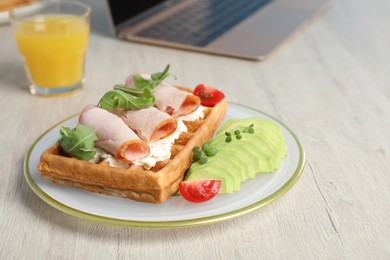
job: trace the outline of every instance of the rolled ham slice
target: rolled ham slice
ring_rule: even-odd
[[[177,128],[178,123],[176,119],[161,111],[154,107],[144,108],[146,109],[132,110],[128,110],[124,111],[119,114],[125,123],[127,125],[137,133],[141,135],[148,141],[155,141],[169,136],[174,133]]]
[[[174,117],[187,115],[195,111],[199,107],[201,103],[200,98],[186,91],[181,90],[165,82],[162,82],[157,89],[154,90],[152,94],[156,97],[156,103],[155,105],[158,109],[171,115]],[[135,88],[133,77],[136,74],[132,74],[126,78],[125,85],[128,87]],[[146,74],[139,74],[145,79],[150,80],[151,76]]]
[[[180,116],[184,116],[189,114],[195,111],[200,105],[200,98],[188,92],[179,89],[173,86],[166,83],[161,83],[160,85],[153,93],[156,99],[156,103],[155,105],[158,109],[167,113],[175,117]]]
[[[149,147],[145,141],[140,139],[123,121],[120,117],[109,112],[94,105],[88,105],[83,110],[79,118],[79,123],[91,127],[95,132],[99,140],[95,144],[116,157],[116,158],[124,160],[131,163],[132,161],[146,157],[150,152]]]

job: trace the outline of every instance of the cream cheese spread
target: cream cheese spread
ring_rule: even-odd
[[[178,126],[175,132],[171,135],[169,137],[152,142],[148,143],[150,150],[150,154],[145,158],[134,161],[133,160],[133,164],[141,166],[147,170],[148,170],[155,166],[158,162],[166,160],[171,157],[171,149],[176,139],[178,139],[181,133],[187,132],[187,128],[183,121],[193,121],[204,118],[204,111],[206,107],[201,106],[191,114],[185,116],[177,117]],[[101,149],[97,148],[97,152],[94,158],[89,162],[98,163],[102,161],[107,162],[110,166],[114,167],[123,168],[128,168],[130,165],[127,163],[120,160],[115,159],[115,157]]]
[[[144,168],[148,170],[156,165],[157,162],[163,161],[169,159],[171,156],[171,149],[176,139],[178,139],[182,132],[187,132],[187,128],[183,121],[193,121],[199,119],[204,118],[204,112],[205,107],[200,106],[197,110],[187,116],[177,117],[178,125],[177,129],[173,134],[168,137],[148,144],[150,149],[150,154],[146,157],[142,159],[134,161],[133,162],[134,165],[140,165],[144,167]]]

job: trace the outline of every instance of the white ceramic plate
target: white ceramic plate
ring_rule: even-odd
[[[281,168],[274,173],[258,175],[255,179],[244,182],[240,191],[233,194],[219,194],[211,200],[203,203],[195,204],[188,202],[179,196],[173,196],[161,204],[153,204],[145,203],[93,193],[70,187],[54,184],[47,180],[40,177],[37,167],[41,153],[55,143],[59,138],[59,129],[62,125],[70,127],[74,127],[77,123],[78,116],[73,116],[55,125],[40,136],[31,147],[26,156],[24,164],[25,177],[32,190],[47,203],[59,210],[76,217],[90,221],[107,224],[128,227],[137,227],[160,228],[196,226],[226,220],[254,211],[270,203],[288,191],[296,182],[300,176],[304,165],[304,152],[298,139],[284,124],[264,113],[239,104],[229,103],[225,119],[234,118],[258,117],[272,121],[281,127],[285,136],[288,151],[288,155],[284,160]]]

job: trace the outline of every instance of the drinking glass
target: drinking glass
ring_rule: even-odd
[[[20,53],[23,58],[25,67],[30,83],[30,92],[34,94],[45,96],[58,95],[62,95],[73,92],[83,86],[84,80],[84,72],[85,54],[87,49],[90,27],[90,7],[82,3],[71,1],[65,1],[55,0],[57,1],[37,2],[12,9],[9,14],[13,31]]]

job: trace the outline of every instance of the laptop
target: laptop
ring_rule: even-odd
[[[328,9],[331,0],[133,0],[129,1],[113,0],[106,0],[114,32],[119,38],[131,41],[151,44],[187,50],[228,56],[253,60],[264,60],[277,48],[297,31]]]

